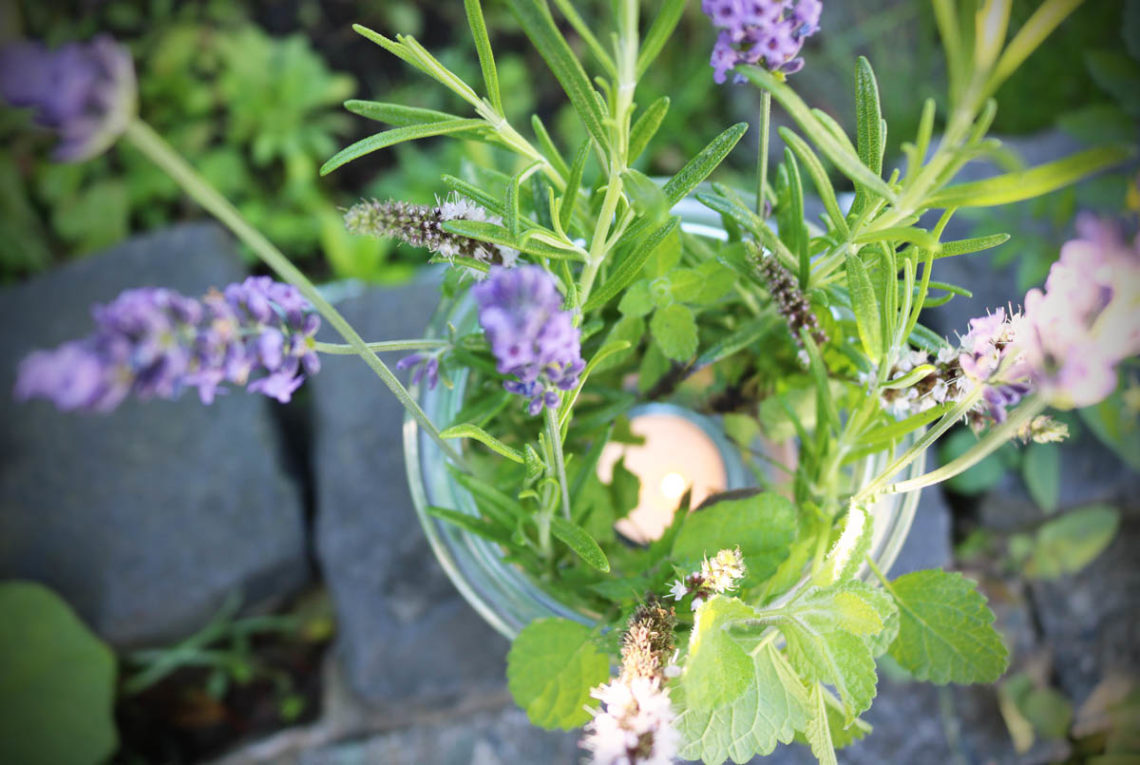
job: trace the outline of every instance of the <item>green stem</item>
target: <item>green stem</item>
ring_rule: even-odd
[[[762,90],[759,117],[759,136],[757,166],[757,182],[756,213],[762,220],[766,218],[764,202],[769,160],[769,142],[771,107],[771,93],[767,90]]]
[[[851,503],[861,505],[881,490],[888,480],[900,470],[908,465],[920,455],[973,408],[982,395],[983,389],[979,384],[969,394],[927,431],[902,455],[893,462],[874,479],[852,497]]]
[[[992,430],[966,453],[937,469],[916,478],[889,485],[885,490],[889,493],[903,493],[935,484],[953,477],[972,467],[1015,436],[1024,424],[1040,413],[1047,407],[1047,403],[1039,396],[1033,396],[1020,406],[1000,425]]]
[[[879,567],[871,555],[866,555],[865,560],[869,567],[879,580],[885,589],[893,596],[897,598],[893,586],[884,573]]]
[[[424,350],[433,350],[450,347],[451,343],[444,340],[438,340],[417,339],[415,340],[402,340],[371,342],[365,344],[368,350],[378,353]],[[355,346],[350,344],[336,344],[317,341],[314,345],[314,351],[331,355],[357,355],[359,352]]]
[[[172,177],[188,195],[230,229],[236,237],[248,246],[281,278],[297,287],[300,292],[366,362],[452,462],[462,468],[466,465],[461,456],[440,437],[438,430],[393,373],[368,346],[346,319],[324,298],[310,281],[263,235],[249,224],[234,207],[201,176],[158,134],[140,119],[136,119],[127,126],[125,136],[135,147]]]
[[[561,438],[561,432],[557,420],[557,416],[554,409],[546,406],[545,411],[547,437],[550,442],[556,470],[556,475],[560,486],[562,513],[566,520],[571,520],[571,512],[564,456]]]

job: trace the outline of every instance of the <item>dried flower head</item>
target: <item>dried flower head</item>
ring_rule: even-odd
[[[1047,415],[1038,415],[1021,427],[1018,432],[1017,437],[1024,443],[1053,443],[1065,441],[1069,436],[1069,430],[1066,424],[1058,421]]]
[[[61,139],[52,156],[59,161],[74,162],[91,158],[106,150],[125,130],[135,112],[137,87],[130,52],[107,36],[100,36],[87,43],[69,43],[51,51],[39,42],[19,42],[0,49],[0,95],[13,107],[28,107],[34,110],[34,121],[41,126],[57,132]]]
[[[796,278],[770,253],[763,253],[755,256],[755,266],[757,272],[767,287],[777,309],[784,318],[796,344],[802,350],[801,330],[807,329],[816,344],[822,346],[828,342],[827,334],[822,330],[807,298],[799,287]],[[802,362],[807,357],[801,357]]]
[[[210,403],[226,381],[286,403],[308,375],[315,374],[321,366],[312,341],[321,321],[296,288],[261,277],[252,277],[196,300],[159,287],[127,290],[107,305],[94,307],[95,331],[85,339],[66,343],[53,351],[35,351],[21,362],[15,392],[17,399],[47,398],[62,410],[111,411],[127,397],[175,399],[185,388],[196,388],[203,403]]]
[[[674,635],[676,616],[672,607],[666,607],[656,596],[650,595],[646,602],[638,607],[630,618],[621,649],[622,662],[621,677],[663,677],[662,672],[675,648]]]
[[[721,550],[711,559],[705,557],[699,570],[682,579],[676,580],[670,585],[670,594],[675,600],[679,600],[689,594],[693,594],[692,609],[696,609],[706,600],[714,594],[722,594],[735,589],[746,575],[747,570],[739,548],[727,548]]]
[[[822,8],[822,0],[702,0],[702,10],[720,31],[709,63],[715,69],[714,80],[718,83],[724,83],[728,71],[741,64],[759,65],[771,71],[790,75],[803,67],[803,59],[798,57],[805,39],[817,31]],[[743,78],[737,74],[735,81],[742,82]]]
[[[556,407],[561,399],[560,391],[573,390],[585,365],[580,349],[580,331],[574,324],[573,313],[562,309],[562,298],[550,273],[538,266],[529,265],[511,269],[492,266],[488,279],[476,285],[471,292],[479,308],[479,322],[485,332],[500,373],[516,377],[503,384],[508,391],[529,398],[529,413],[537,415],[546,407]]]
[[[472,259],[485,264],[513,266],[519,253],[511,248],[490,244],[445,231],[441,224],[447,221],[461,220],[502,224],[501,218],[488,214],[484,208],[459,195],[451,195],[433,206],[419,205],[393,200],[382,202],[375,200],[360,202],[348,210],[344,216],[347,229],[356,234],[395,238],[415,247],[421,247],[450,260],[458,257]]]

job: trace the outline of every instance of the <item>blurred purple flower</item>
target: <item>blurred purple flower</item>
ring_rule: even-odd
[[[1028,370],[1014,341],[1021,319],[1019,314],[1007,313],[1003,307],[985,316],[971,319],[969,332],[961,339],[957,361],[962,376],[973,384],[983,386],[983,405],[986,413],[995,422],[1004,422],[1008,408],[1017,404],[1031,389],[1028,378]]]
[[[411,383],[418,386],[426,377],[428,389],[433,391],[439,381],[439,359],[438,354],[417,352],[402,358],[396,365],[397,369],[402,370],[413,368]]]
[[[572,390],[585,366],[580,350],[580,330],[574,325],[573,312],[562,310],[562,299],[553,277],[541,267],[529,265],[510,269],[492,266],[488,279],[472,288],[472,293],[479,307],[479,321],[487,336],[500,373],[513,375],[518,379],[504,384],[507,391],[530,398],[529,412],[536,416],[546,406],[555,407],[560,399],[559,391]]]
[[[1077,220],[1078,237],[1062,246],[1060,258],[1051,268],[1043,290],[1033,289],[1026,295],[1024,315],[1018,331],[1018,342],[1033,382],[1054,406],[1065,408],[1089,406],[1106,398],[1117,385],[1116,366],[1123,360],[1140,352],[1140,235],[1128,244],[1118,224],[1083,213]]]
[[[95,332],[81,340],[69,342],[52,351],[35,351],[21,362],[15,389],[16,399],[48,398],[61,410],[110,411],[129,394],[142,398],[175,399],[185,388],[196,388],[203,403],[211,403],[223,384],[249,385],[247,389],[286,402],[305,379],[318,371],[321,364],[312,346],[320,321],[298,290],[265,277],[252,277],[196,300],[163,288],[143,288],[124,291],[111,303],[94,307]]]
[[[137,89],[132,61],[128,50],[106,36],[100,36],[87,43],[69,43],[51,51],[39,42],[21,41],[0,49],[0,96],[14,107],[34,108],[34,121],[39,125],[57,132],[61,139],[52,156],[59,161],[72,162],[88,159],[107,149],[125,129],[134,115]]]
[[[726,79],[728,71],[741,64],[759,65],[771,71],[790,75],[803,67],[803,59],[798,56],[805,39],[818,31],[822,4],[820,0],[702,0],[702,10],[720,31],[711,56],[710,64],[714,69],[714,82],[723,83]],[[736,75],[735,82],[744,82],[742,75]]]

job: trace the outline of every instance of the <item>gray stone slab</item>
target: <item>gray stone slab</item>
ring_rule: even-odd
[[[321,373],[313,381],[318,556],[336,607],[338,622],[337,646],[354,690],[371,703],[388,703],[450,697],[481,687],[499,687],[504,683],[507,642],[484,623],[455,590],[436,561],[416,517],[407,484],[402,451],[403,409],[372,371],[356,356],[328,358]],[[341,302],[340,309],[367,340],[421,337],[438,300],[438,288],[432,282],[395,289],[375,289]]]
[[[299,765],[369,765],[376,762],[391,765],[519,765],[529,764],[572,765],[581,761],[585,753],[577,747],[577,734],[544,731],[531,726],[522,710],[511,707],[382,734],[358,741],[336,745],[304,753],[298,759]]]
[[[169,641],[197,629],[213,614],[230,590],[242,590],[248,604],[289,593],[307,581],[302,506],[293,480],[280,468],[280,445],[267,398],[237,391],[204,408],[192,393],[176,401],[128,402],[108,415],[61,414],[45,401],[16,404],[11,396],[18,361],[33,348],[51,347],[91,331],[90,304],[112,300],[125,287],[167,286],[192,295],[243,277],[244,271],[231,241],[216,225],[185,225],[131,240],[107,252],[82,259],[26,283],[0,291],[0,513],[0,577],[35,579],[57,590],[101,636],[119,647]]]

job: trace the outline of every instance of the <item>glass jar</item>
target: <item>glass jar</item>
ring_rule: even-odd
[[[403,435],[406,467],[415,510],[438,560],[461,594],[490,625],[510,640],[533,619],[555,616],[592,624],[597,616],[572,609],[546,592],[518,567],[503,560],[504,553],[496,544],[428,514],[428,506],[444,507],[475,516],[479,515],[473,496],[455,480],[440,447],[420,429],[413,419],[406,416]],[[910,529],[919,499],[919,491],[906,494],[884,496],[871,509],[874,525],[870,555],[885,573],[894,563]],[[469,372],[464,369],[453,376],[454,388],[439,385],[432,391],[421,385],[412,390],[427,416],[441,428],[450,425],[461,408]],[[440,304],[424,337],[445,338],[449,324],[463,332],[477,325],[475,304],[469,298]],[[884,452],[863,459],[854,470],[856,488],[867,483],[889,464],[892,454]],[[923,456],[911,463],[895,480],[921,476],[925,465]],[[700,227],[691,233],[715,236],[718,232],[712,223],[687,221],[686,229]],[[746,472],[733,470],[730,464],[730,488],[742,488],[741,478]],[[696,417],[703,427],[718,427],[714,419]],[[906,439],[897,447],[900,454],[913,440]],[[865,578],[872,575],[865,564],[860,574]],[[723,433],[713,433],[714,440],[724,441]]]

